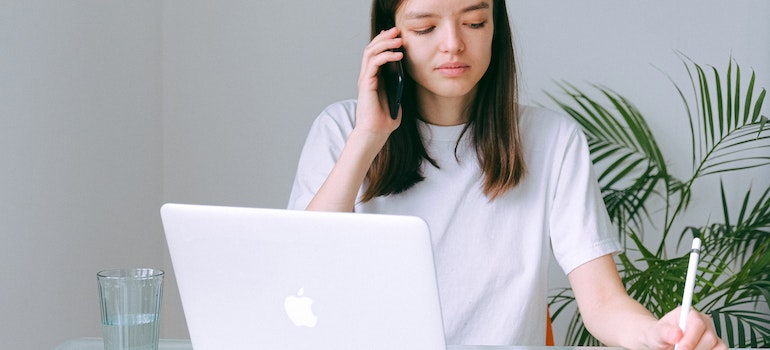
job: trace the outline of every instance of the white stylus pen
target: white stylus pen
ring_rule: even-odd
[[[697,237],[693,239],[685,282],[679,324],[680,329],[685,332],[688,315],[691,308],[692,300],[694,289],[695,281],[701,246],[701,240]]]

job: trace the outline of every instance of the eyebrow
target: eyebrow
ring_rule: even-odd
[[[476,4],[467,7],[462,10],[461,9],[461,13],[466,13],[484,9],[489,9],[490,6],[488,2],[483,1]],[[405,15],[406,19],[416,19],[436,17],[437,15],[433,13],[427,12],[410,12]]]

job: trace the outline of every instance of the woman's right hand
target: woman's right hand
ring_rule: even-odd
[[[385,90],[378,87],[383,83],[379,78],[379,71],[386,63],[398,61],[404,58],[403,52],[391,51],[402,46],[403,42],[399,35],[399,29],[395,27],[378,34],[364,50],[358,84],[358,99],[356,113],[356,123],[354,132],[363,132],[387,137],[401,124],[401,111],[396,121],[391,118]]]

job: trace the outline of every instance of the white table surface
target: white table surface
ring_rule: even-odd
[[[103,339],[95,337],[84,337],[82,338],[77,338],[66,341],[53,348],[53,350],[103,350],[104,348]],[[159,350],[191,350],[192,348],[190,340],[174,339],[161,339],[159,342]]]
[[[546,350],[564,350],[587,349],[593,349],[590,347],[548,347],[526,346],[491,346],[449,345],[446,350]],[[103,350],[103,343],[102,338],[87,337],[83,338],[78,338],[69,340],[57,346],[52,350]],[[159,350],[192,350],[190,340],[170,339],[161,339],[159,345]],[[592,348],[607,350],[620,348],[604,348]]]

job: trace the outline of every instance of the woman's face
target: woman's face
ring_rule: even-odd
[[[405,0],[396,11],[395,18],[403,39],[407,68],[410,75],[416,82],[418,98],[460,98],[468,101],[474,96],[477,84],[488,69],[491,59],[493,32],[493,12],[491,0]]]

